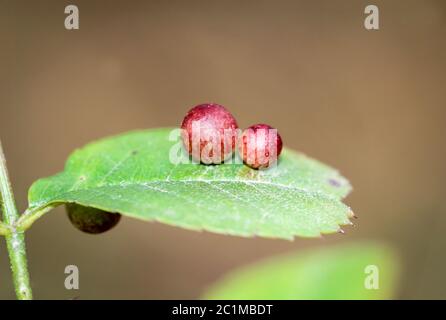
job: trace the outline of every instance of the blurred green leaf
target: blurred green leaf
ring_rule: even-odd
[[[209,166],[196,164],[173,164],[169,159],[169,152],[177,150],[181,160],[188,160],[181,147],[180,139],[169,139],[173,129],[152,130],[132,132],[94,142],[75,152],[69,157],[64,171],[54,176],[36,181],[29,191],[30,215],[34,212],[44,212],[46,207],[72,202],[149,221],[153,220],[180,227],[241,236],[258,236],[291,239],[295,236],[313,237],[325,233],[336,232],[341,224],[348,224],[351,210],[340,201],[351,189],[349,183],[335,170],[301,154],[285,149],[276,168],[262,171],[254,170],[242,164],[230,164]]]
[[[240,269],[230,273],[208,290],[204,297],[206,299],[389,299],[394,296],[397,272],[397,261],[394,253],[386,246],[370,243],[334,247],[275,257]],[[378,282],[372,282],[377,279],[368,277],[376,266],[378,271]],[[378,283],[379,289],[369,289],[365,288],[365,283]]]

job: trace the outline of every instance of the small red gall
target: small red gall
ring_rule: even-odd
[[[185,148],[195,161],[207,164],[220,164],[233,155],[237,140],[238,126],[236,121],[232,114],[224,107],[220,105],[211,103],[194,106],[186,115],[181,124],[182,133],[182,137]]]
[[[118,213],[111,213],[97,209],[89,207],[85,207],[77,204],[70,203],[65,205],[68,216],[71,223],[78,229],[84,232],[92,234],[97,234],[105,232],[109,230],[115,226],[120,221],[121,215]]]
[[[240,138],[238,146],[239,148],[239,153],[245,164],[255,169],[265,169],[275,165],[282,150],[282,139],[276,129],[266,124],[256,124],[244,130]]]

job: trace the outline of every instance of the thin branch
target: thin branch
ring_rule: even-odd
[[[5,235],[9,234],[10,230],[8,226],[5,224],[1,222],[0,223],[0,234],[1,236],[5,236]]]
[[[46,213],[51,210],[57,206],[57,204],[53,204],[55,205],[51,205],[41,208],[27,209],[20,217],[17,221],[16,223],[16,227],[18,231],[25,231],[30,228],[32,224]]]
[[[2,146],[0,140],[0,193],[2,197],[3,220],[3,224],[8,226],[9,230],[5,235],[11,266],[14,285],[16,293],[18,299],[32,299],[32,292],[29,281],[29,275],[27,267],[27,263],[24,233],[15,229],[15,224],[19,217],[15,202],[11,185],[9,178]]]

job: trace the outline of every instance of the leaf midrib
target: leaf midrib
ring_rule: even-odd
[[[52,199],[39,202],[29,207],[32,208],[44,207],[53,203],[58,202],[57,199],[76,191],[91,191],[95,189],[102,188],[124,187],[129,186],[141,186],[153,184],[172,183],[195,183],[199,182],[208,183],[213,183],[217,182],[235,184],[246,184],[244,185],[257,184],[266,185],[296,192],[302,193],[308,196],[318,197],[340,202],[340,197],[339,197],[319,191],[311,191],[307,189],[290,186],[279,183],[269,182],[271,181],[247,180],[214,179],[211,180],[207,179],[192,179],[188,180],[155,180],[144,182],[117,183],[113,184],[105,184],[101,186],[73,189],[50,198]]]

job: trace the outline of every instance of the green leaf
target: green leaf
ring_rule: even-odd
[[[237,270],[229,274],[216,284],[204,295],[204,299],[360,299],[389,299],[394,297],[398,264],[394,253],[386,246],[370,243],[364,243],[347,246],[343,246],[276,257]],[[379,287],[373,290],[375,284]]]
[[[27,217],[59,204],[71,202],[148,221],[156,221],[193,230],[201,230],[241,236],[258,236],[291,239],[295,236],[311,237],[338,231],[339,225],[349,224],[352,211],[340,201],[351,189],[348,181],[331,168],[294,151],[285,149],[280,157],[277,167],[261,171],[252,169],[242,164],[207,165],[187,163],[173,164],[169,159],[169,154],[178,154],[181,160],[188,161],[188,157],[184,154],[177,130],[167,128],[132,132],[94,142],[75,152],[69,157],[64,171],[54,176],[36,181],[29,191],[29,207]]]

